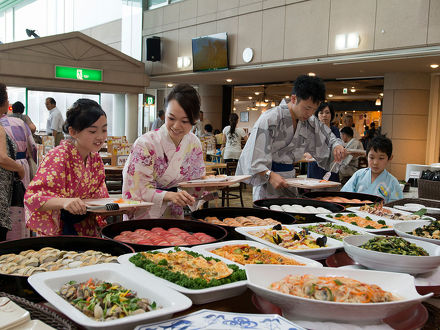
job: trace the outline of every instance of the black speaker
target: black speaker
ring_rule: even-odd
[[[161,59],[161,52],[160,37],[158,37],[154,36],[146,39],[146,57],[147,61],[153,61],[151,62],[160,61]]]

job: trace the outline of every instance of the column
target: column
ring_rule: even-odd
[[[125,94],[125,134],[129,143],[133,143],[138,136],[138,94]]]
[[[112,123],[112,135],[115,136],[124,136],[125,134],[125,95],[123,94],[114,94],[113,96],[113,100]]]
[[[393,154],[394,156],[388,169],[398,180],[405,179],[406,168],[406,164],[425,164],[425,159],[427,148],[428,116],[429,112],[430,78],[430,74],[418,73],[388,73],[384,75],[384,93],[383,108],[382,133],[386,133],[388,137],[392,139],[393,143]]]
[[[431,77],[431,88],[429,108],[428,126],[427,135],[426,165],[427,164],[437,163],[440,162],[440,74],[433,74]]]
[[[214,130],[217,129],[222,130],[222,85],[200,85],[198,91],[200,95],[201,99],[201,109],[204,114],[204,118],[210,122]]]

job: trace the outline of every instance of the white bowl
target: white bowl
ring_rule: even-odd
[[[213,257],[220,258],[218,255],[210,252],[211,251],[224,246],[232,245],[236,245],[247,244],[251,246],[255,247],[259,249],[265,249],[283,256],[283,257],[291,259],[305,264],[305,266],[316,267],[324,267],[321,263],[311,259],[291,254],[292,253],[285,253],[278,250],[272,248],[266,245],[256,242],[252,242],[248,240],[235,240],[231,241],[227,241],[208,244],[200,245],[193,248],[195,250],[211,254]],[[227,262],[232,263],[239,265],[241,264],[232,261],[227,259]]]
[[[394,230],[398,236],[425,241],[433,244],[440,245],[440,239],[434,239],[422,237],[407,233],[411,232],[415,229],[431,223],[431,221],[417,220],[418,221],[414,221],[399,223],[394,226]]]
[[[390,273],[366,270],[331,268],[316,268],[296,266],[261,265],[245,265],[248,281],[248,285],[250,289],[263,298],[279,306],[283,312],[283,316],[289,319],[353,322],[376,322],[413,306],[430,297],[433,293],[423,296],[419,295],[415,288],[413,276],[406,274],[394,274],[390,277]],[[282,293],[269,289],[270,284],[283,278],[289,274],[298,275],[311,274],[315,276],[345,276],[369,284],[375,284],[403,299],[391,302],[364,304],[360,303],[344,303],[313,300]]]
[[[28,280],[34,289],[50,303],[55,306],[75,322],[88,329],[130,329],[139,324],[143,324],[171,318],[174,313],[187,309],[191,306],[191,300],[180,293],[167,287],[150,276],[140,280],[139,271],[127,272],[126,266],[112,263],[110,264],[101,264],[79,268],[41,273],[30,276]],[[74,307],[67,301],[56,293],[65,283],[73,280],[79,282],[88,281],[90,278],[119,283],[122,287],[135,291],[139,297],[155,301],[162,308],[144,313],[125,317],[120,319],[104,321],[96,321],[90,318]]]
[[[400,255],[374,251],[365,249],[358,247],[373,238],[371,235],[361,235],[357,236],[351,236],[344,238],[343,242],[345,251],[352,259],[360,264],[372,269],[394,272],[399,272],[411,274],[419,274],[434,271],[440,264],[440,246],[419,240],[404,238],[408,241],[426,250],[429,254],[429,256],[416,256]]]
[[[273,226],[256,226],[254,227],[236,227],[235,230],[239,233],[245,236],[250,240],[256,241],[265,245],[273,248],[277,250],[298,255],[317,260],[324,259],[329,256],[333,254],[337,249],[343,247],[342,242],[331,238],[327,238],[327,246],[320,248],[297,250],[289,249],[282,247],[278,246],[278,245],[257,237],[250,233],[256,232],[262,229],[266,229],[273,228]],[[282,225],[290,230],[301,231],[302,228],[292,225]],[[317,233],[310,232],[310,236],[314,238],[322,237],[323,235],[315,234]]]
[[[125,254],[118,257],[118,262],[122,264],[131,271],[132,269],[152,277],[157,281],[185,295],[192,300],[193,304],[203,304],[228,298],[236,296],[246,291],[247,286],[247,281],[245,280],[203,289],[189,289],[154,275],[141,268],[134,265],[134,264],[128,260],[137,253],[132,253],[128,254]],[[182,250],[186,250],[196,252],[206,256],[212,257],[212,254],[200,250],[196,250],[192,248],[179,248]],[[239,268],[244,269],[242,265],[235,264],[226,259],[216,256],[216,258],[221,260],[228,264],[233,264],[238,266]],[[154,251],[167,252],[175,248],[165,248]]]

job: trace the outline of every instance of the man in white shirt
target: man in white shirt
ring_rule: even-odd
[[[205,128],[204,130],[205,125],[210,124],[210,121],[206,119],[205,121],[203,114],[203,111],[200,111],[200,114],[199,121],[197,121],[193,127],[192,132],[199,138],[205,135]]]
[[[152,130],[159,129],[165,122],[164,120],[165,116],[165,112],[162,110],[161,109],[158,113],[158,117],[156,119],[153,123],[151,129]]]
[[[359,133],[356,129],[353,118],[354,117],[350,114],[346,114],[344,117],[343,122],[344,120],[344,127],[348,127],[352,128],[353,132],[353,137],[358,140],[360,140],[361,137]]]
[[[46,131],[47,135],[51,135],[54,136],[55,142],[55,146],[59,146],[60,142],[64,137],[63,130],[64,120],[60,111],[56,106],[56,101],[52,97],[48,97],[45,101],[45,105],[49,112],[49,115],[46,126]]]

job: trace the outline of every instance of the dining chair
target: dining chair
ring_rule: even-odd
[[[229,204],[230,199],[240,199],[241,206],[244,207],[242,192],[244,185],[244,183],[240,182],[223,188],[221,189],[222,193],[221,197],[222,201],[222,206],[223,208],[226,200],[227,207],[229,207],[230,202]],[[226,175],[230,176],[234,176],[236,171],[237,166],[237,162],[230,162],[226,163]]]

